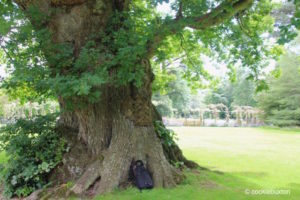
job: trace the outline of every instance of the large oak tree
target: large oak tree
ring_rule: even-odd
[[[162,17],[156,10],[156,5],[164,1],[146,0],[6,0],[1,2],[1,47],[6,53],[11,74],[3,84],[9,93],[23,100],[41,100],[51,97],[59,101],[61,112],[58,127],[71,146],[70,152],[66,154],[62,165],[53,174],[52,179],[64,181],[75,180],[75,185],[71,190],[77,194],[83,194],[95,183],[97,193],[109,192],[128,180],[128,171],[132,159],[140,159],[145,162],[152,175],[156,187],[167,187],[174,186],[182,180],[182,173],[174,167],[174,163],[180,162],[189,167],[195,167],[196,164],[186,159],[176,144],[166,144],[155,131],[154,122],[162,120],[151,102],[151,86],[154,79],[153,69],[151,63],[164,61],[173,57],[180,57],[187,67],[183,76],[192,82],[199,82],[205,75],[200,58],[200,53],[214,55],[220,60],[225,60],[229,67],[239,62],[252,70],[252,77],[257,78],[260,67],[269,53],[270,48],[264,46],[260,35],[266,31],[271,31],[272,21],[270,17],[271,5],[269,1],[241,0],[219,0],[215,1],[189,0],[176,0],[172,4],[173,15]]]

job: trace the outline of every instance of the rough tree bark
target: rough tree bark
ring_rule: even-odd
[[[117,88],[113,86],[103,87],[101,99],[99,103],[90,105],[81,109],[77,109],[72,113],[66,113],[62,116],[59,124],[62,130],[68,130],[63,133],[71,145],[71,151],[64,156],[63,165],[56,170],[52,178],[55,182],[61,177],[61,183],[75,179],[76,183],[72,190],[75,194],[83,194],[92,186],[94,192],[98,194],[110,191],[115,188],[128,182],[129,167],[132,159],[139,159],[145,162],[152,175],[154,181],[155,187],[169,187],[174,186],[182,180],[183,174],[170,163],[181,162],[190,167],[196,167],[197,165],[191,161],[186,160],[177,145],[167,146],[159,139],[154,129],[153,122],[161,119],[155,108],[151,102],[151,84],[153,77],[149,62],[145,61],[143,64],[145,71],[144,83],[142,87],[138,88],[131,85]]]
[[[190,167],[198,166],[193,162],[189,161],[185,158],[177,145],[167,146],[159,139],[153,125],[153,121],[161,119],[151,102],[151,84],[154,78],[149,60],[158,44],[166,35],[156,35],[148,44],[148,55],[139,61],[145,72],[142,86],[137,88],[132,84],[120,87],[116,87],[110,84],[103,85],[98,88],[101,92],[101,102],[77,108],[73,111],[63,112],[58,125],[58,130],[67,140],[70,146],[70,151],[65,154],[62,165],[57,168],[50,178],[57,182],[76,181],[71,190],[77,194],[83,194],[91,188],[97,193],[108,192],[127,182],[130,163],[133,159],[139,159],[145,162],[152,175],[155,187],[168,187],[176,185],[183,177],[182,173],[173,167],[171,163],[181,162]],[[52,34],[52,43],[58,44],[67,43],[72,44],[74,49],[74,59],[77,59],[82,47],[86,44],[89,36],[105,30],[108,20],[116,11],[126,11],[131,0],[14,0],[25,13],[36,29],[47,28]],[[183,28],[187,26],[202,29],[219,24],[222,19],[228,18],[250,5],[253,0],[245,0],[233,1],[229,0],[219,6],[211,12],[192,20],[185,20],[194,24],[185,24],[182,13],[177,14],[178,18],[173,21]],[[37,19],[31,16],[29,11],[31,6],[36,7],[45,17],[40,19],[37,25]],[[173,26],[166,24],[161,29],[171,29],[167,33],[174,33]],[[59,97],[59,101],[63,111],[65,107],[65,99]],[[228,12],[226,8],[228,3],[237,11]],[[45,51],[46,58],[49,52]],[[74,100],[73,104],[79,103]]]

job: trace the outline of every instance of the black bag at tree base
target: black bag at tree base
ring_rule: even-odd
[[[135,180],[134,181],[135,184],[140,190],[145,189],[152,189],[153,187],[153,181],[148,170],[145,167],[143,161],[139,160],[136,161],[132,161],[130,168],[130,177]]]

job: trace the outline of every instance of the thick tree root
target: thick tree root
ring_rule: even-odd
[[[196,162],[186,159],[183,154],[181,150],[178,146],[177,144],[173,144],[170,146],[166,146],[168,145],[163,144],[164,154],[170,163],[180,163],[184,166],[183,167],[193,168],[191,169],[197,168],[201,168]]]
[[[101,160],[97,160],[89,166],[88,166],[86,170],[82,175],[77,181],[76,184],[70,189],[76,194],[81,194],[85,192],[91,185],[93,185],[96,180],[99,179],[100,175],[100,171],[102,162]]]

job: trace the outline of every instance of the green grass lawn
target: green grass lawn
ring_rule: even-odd
[[[153,200],[157,199],[162,200],[168,199],[173,200],[198,200],[205,199],[213,200],[268,199],[266,200],[281,199],[283,200],[290,199],[300,200],[300,131],[296,129],[290,130],[285,130],[270,128],[225,128],[211,127],[207,128],[189,127],[173,127],[172,129],[178,134],[179,140],[178,142],[187,157],[197,162],[203,167],[207,167],[211,171],[200,171],[197,173],[186,171],[187,179],[183,184],[175,188],[169,189],[155,189],[151,191],[144,191],[141,193],[135,189],[129,189],[125,191],[117,191],[109,195],[96,197],[99,200]],[[273,195],[245,194],[246,189],[255,191],[262,190],[289,190],[290,194]]]
[[[172,129],[177,132],[179,140],[178,142],[187,157],[199,163],[200,165],[209,169],[205,171],[185,171],[187,178],[183,184],[175,188],[169,189],[156,189],[149,191],[144,191],[140,193],[137,189],[131,188],[125,191],[116,191],[110,194],[96,197],[97,200],[185,200],[215,200],[266,199],[268,200],[279,199],[285,200],[290,199],[300,200],[300,131],[296,129],[290,130],[286,130],[267,128],[225,128],[211,127],[207,128],[191,127],[173,127]],[[245,194],[245,190],[289,190],[291,194],[271,195],[249,195]],[[0,161],[5,159],[3,152],[0,156]]]

